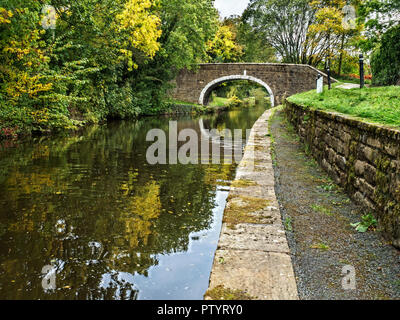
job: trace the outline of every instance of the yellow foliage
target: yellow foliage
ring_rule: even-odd
[[[225,25],[221,25],[218,30],[213,40],[210,40],[207,44],[207,51],[211,59],[210,60],[214,59],[223,62],[238,61],[243,53],[243,48],[236,43],[236,35],[230,26]]]
[[[118,23],[117,32],[127,32],[128,36],[126,43],[122,43],[123,48],[119,51],[124,55],[128,62],[130,69],[139,67],[132,59],[132,52],[127,49],[129,45],[143,52],[147,56],[153,58],[160,48],[160,44],[158,41],[162,32],[160,28],[161,20],[157,15],[151,13],[151,9],[155,4],[155,0],[128,0],[125,4],[123,11],[119,14],[116,17]]]
[[[160,187],[155,181],[151,181],[141,189],[139,194],[131,198],[127,207],[121,217],[125,227],[125,239],[128,241],[131,248],[136,248],[141,243],[147,245],[149,237],[152,233],[153,221],[159,217],[161,211],[160,192]],[[125,190],[130,187],[123,183],[121,190]]]
[[[11,101],[17,101],[19,97],[23,94],[27,94],[31,97],[35,97],[38,93],[52,90],[52,83],[48,83],[44,84],[40,82],[43,76],[37,75],[31,76],[25,71],[21,71],[17,72],[9,69],[8,75],[9,79],[5,91],[9,96]]]
[[[12,12],[5,9],[6,8],[0,7],[0,24],[10,24],[11,22],[10,18],[13,16]]]
[[[39,42],[42,31],[38,28],[22,29],[20,33],[6,39],[2,42],[3,48],[1,54],[2,58],[1,73],[1,77],[5,83],[4,89],[10,102],[17,104],[19,99],[23,94],[27,94],[30,98],[35,97],[40,93],[52,90],[53,84],[45,81],[41,71],[49,59],[42,49],[40,49]],[[8,18],[12,17],[14,14],[0,7],[0,23],[6,23],[19,24],[17,17],[25,12],[23,9],[15,9],[16,15],[16,19],[11,22]]]
[[[331,0],[328,5],[325,1],[321,0],[313,0],[310,4],[311,7],[316,10],[316,22],[312,25],[310,27],[309,31],[311,35],[314,35],[321,32],[327,32],[339,34],[345,31],[342,24],[343,18],[342,8],[347,4],[344,0]]]

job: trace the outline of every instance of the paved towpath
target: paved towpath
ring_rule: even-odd
[[[360,88],[360,84],[350,83],[344,83],[342,84],[337,86],[336,88],[349,89],[351,89]]]
[[[215,288],[223,288],[230,292],[240,291],[252,299],[265,300],[293,300],[298,299],[297,288],[288,244],[274,188],[274,174],[270,150],[271,142],[268,130],[268,122],[274,109],[270,109],[265,112],[254,125],[242,160],[237,170],[236,178],[231,189],[224,215],[224,220],[220,238],[213,265],[210,281],[210,289],[204,299],[219,299],[211,294]]]

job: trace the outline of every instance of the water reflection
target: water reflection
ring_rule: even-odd
[[[149,165],[146,161],[146,151],[151,142],[146,143],[146,134],[150,129],[159,128],[168,131],[169,118],[148,118],[137,121],[111,123],[107,125],[88,128],[85,132],[68,137],[44,138],[0,147],[0,299],[201,299],[208,285],[208,279],[219,234],[223,211],[228,193],[226,182],[233,180],[235,164],[205,165]],[[211,128],[249,129],[264,109],[251,108],[205,117],[202,122]],[[56,272],[56,290],[43,290],[42,282],[46,276],[42,271],[43,266],[51,266]],[[177,119],[179,129],[191,128],[199,132],[199,118],[182,117]]]

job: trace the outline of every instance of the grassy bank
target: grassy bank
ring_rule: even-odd
[[[217,107],[226,106],[233,107],[237,106],[246,107],[253,107],[258,103],[263,103],[264,101],[260,99],[261,100],[257,100],[257,98],[253,96],[248,97],[244,98],[239,98],[235,96],[230,98],[218,97],[213,97],[212,101],[210,101],[209,105],[213,107]],[[261,98],[264,99],[264,96]]]
[[[4,108],[0,108],[0,140],[14,140],[23,137],[28,137],[32,135],[42,135],[79,130],[86,126],[96,124],[101,124],[114,119],[136,119],[145,116],[175,115],[182,114],[205,114],[223,111],[228,109],[228,106],[203,106],[196,104],[179,101],[165,101],[162,105],[162,107],[146,110],[139,114],[128,117],[101,117],[91,114],[92,119],[77,110],[70,111],[57,123],[53,123],[54,119],[49,116],[39,122],[48,127],[41,127],[34,121],[17,112],[19,109],[11,110],[14,112],[8,112],[9,110]],[[26,113],[26,109],[21,111]],[[35,115],[33,111],[31,116]]]
[[[319,94],[314,90],[289,97],[288,101],[307,107],[330,111],[334,111],[361,118],[369,122],[373,122],[385,125],[400,127],[400,86],[392,86],[390,87],[381,87],[373,88],[353,89],[349,90],[337,88],[330,90],[325,89],[323,93]]]

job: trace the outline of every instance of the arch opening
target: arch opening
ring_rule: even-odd
[[[238,80],[246,80],[254,82],[260,85],[266,89],[270,96],[271,104],[273,108],[275,104],[275,98],[272,89],[263,81],[257,78],[251,76],[245,75],[230,75],[232,76],[227,76],[216,79],[207,84],[203,89],[200,95],[199,100],[199,104],[202,105],[207,105],[209,100],[210,95],[213,89],[215,88],[222,83],[229,81]]]

